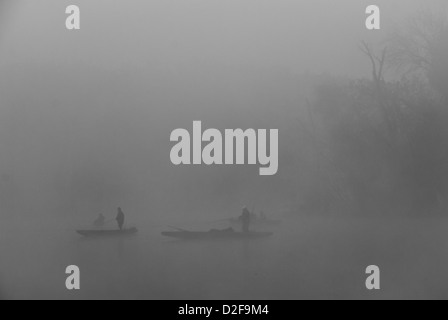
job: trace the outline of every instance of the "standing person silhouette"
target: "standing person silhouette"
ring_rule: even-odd
[[[244,207],[240,218],[242,223],[242,229],[243,233],[248,233],[251,219],[251,215],[247,207]]]
[[[123,228],[124,223],[125,219],[125,216],[121,208],[120,207],[116,210],[118,211],[116,219],[117,222],[120,230],[124,229]]]

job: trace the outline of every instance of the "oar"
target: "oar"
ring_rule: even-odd
[[[222,218],[220,219],[215,219],[206,221],[207,223],[222,222],[226,221],[227,222],[232,220],[234,218]]]
[[[170,228],[174,229],[178,231],[185,232],[190,232],[187,230],[171,226],[167,226]]]

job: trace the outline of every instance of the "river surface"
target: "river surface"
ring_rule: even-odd
[[[245,241],[185,242],[163,238],[159,233],[166,229],[160,221],[139,223],[139,235],[130,238],[89,240],[78,236],[74,231],[77,227],[61,219],[44,225],[37,220],[7,220],[0,224],[0,298],[9,299],[372,299],[448,299],[448,222],[444,219],[381,219],[296,217],[284,220],[283,226],[272,228],[274,235],[271,239]],[[381,270],[381,291],[370,292],[365,289],[365,268],[370,265],[378,265]],[[81,271],[81,291],[68,291],[65,287],[65,268],[69,265],[78,265]]]

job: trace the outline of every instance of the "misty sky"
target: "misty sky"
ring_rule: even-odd
[[[377,43],[396,25],[400,25],[409,15],[430,2],[436,5],[440,0],[376,0],[382,11],[382,32],[368,32],[365,27],[365,10],[371,1],[349,0],[342,1],[326,0],[105,0],[86,1],[38,0],[1,0],[0,5],[0,143],[0,171],[11,174],[27,195],[27,204],[47,204],[51,198],[69,206],[71,201],[63,197],[83,198],[92,205],[92,193],[99,207],[106,204],[111,207],[118,205],[117,192],[129,203],[138,203],[126,196],[139,194],[146,201],[150,193],[155,201],[165,197],[167,205],[186,198],[193,207],[193,198],[203,199],[205,190],[200,189],[195,196],[187,193],[180,180],[189,186],[193,182],[204,186],[221,201],[238,207],[242,201],[259,202],[262,195],[249,185],[272,186],[265,194],[287,196],[274,186],[281,185],[288,190],[295,190],[281,179],[293,179],[283,163],[288,162],[283,155],[279,175],[263,185],[258,174],[250,180],[234,168],[209,168],[200,180],[194,168],[171,168],[169,158],[170,145],[168,138],[172,129],[190,126],[193,120],[204,120],[206,126],[283,128],[280,145],[296,140],[294,135],[289,138],[285,132],[304,98],[300,91],[305,89],[294,78],[295,73],[326,73],[355,77],[371,77],[370,64],[357,47],[360,40]],[[65,7],[75,3],[81,7],[81,31],[71,32],[65,29]],[[61,190],[71,184],[78,184],[80,195],[71,189],[55,196]],[[245,190],[252,190],[253,195],[245,195]],[[284,152],[295,149],[280,147]],[[240,199],[225,197],[232,194]]]
[[[184,64],[196,63],[251,66],[268,68],[277,67],[296,72],[330,73],[348,75],[364,75],[369,71],[362,55],[355,49],[357,41],[364,40],[375,42],[412,12],[430,3],[437,4],[444,0],[379,0],[375,1],[355,0],[334,1],[330,0],[170,0],[125,0],[68,1],[42,0],[38,1],[22,0],[1,0],[0,64],[21,63],[25,61],[63,63],[70,61],[80,61],[88,64],[119,68],[131,65],[142,66],[154,65],[168,67]],[[365,8],[374,2],[382,9],[382,32],[367,32],[364,26]],[[65,7],[70,4],[80,5],[82,13],[82,32],[70,33],[65,29]]]

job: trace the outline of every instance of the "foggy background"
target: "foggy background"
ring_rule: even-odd
[[[447,13],[444,1],[402,0],[376,1],[382,12],[382,31],[366,31],[364,11],[371,1],[289,0],[196,0],[106,1],[4,0],[0,1],[0,254],[0,298],[56,298],[245,299],[353,298],[447,298],[444,270],[448,267],[446,252],[447,154],[446,150],[447,64],[446,23],[438,20]],[[179,127],[191,131],[193,120],[201,120],[204,128],[272,128],[279,129],[279,171],[276,176],[260,177],[257,166],[172,166],[169,156],[171,131]],[[284,221],[280,227],[272,228],[275,237],[266,241],[246,243],[174,243],[159,236],[169,225],[203,231],[216,227],[227,227],[221,220],[239,215],[243,205]],[[80,240],[74,230],[88,227],[100,212],[113,219],[118,205],[124,209],[128,226],[137,226],[140,232],[136,238],[93,241]],[[437,18],[420,18],[429,29],[428,50],[423,52],[424,43],[405,33],[417,34],[410,21],[431,9]],[[366,293],[364,269],[373,263],[382,269],[382,292]],[[65,267],[73,263],[81,267],[82,290],[75,293],[65,291]],[[81,7],[81,31],[70,32],[65,29],[65,8],[73,3]],[[374,79],[368,53],[373,52],[380,61],[382,48],[387,48],[387,61],[380,79]]]

